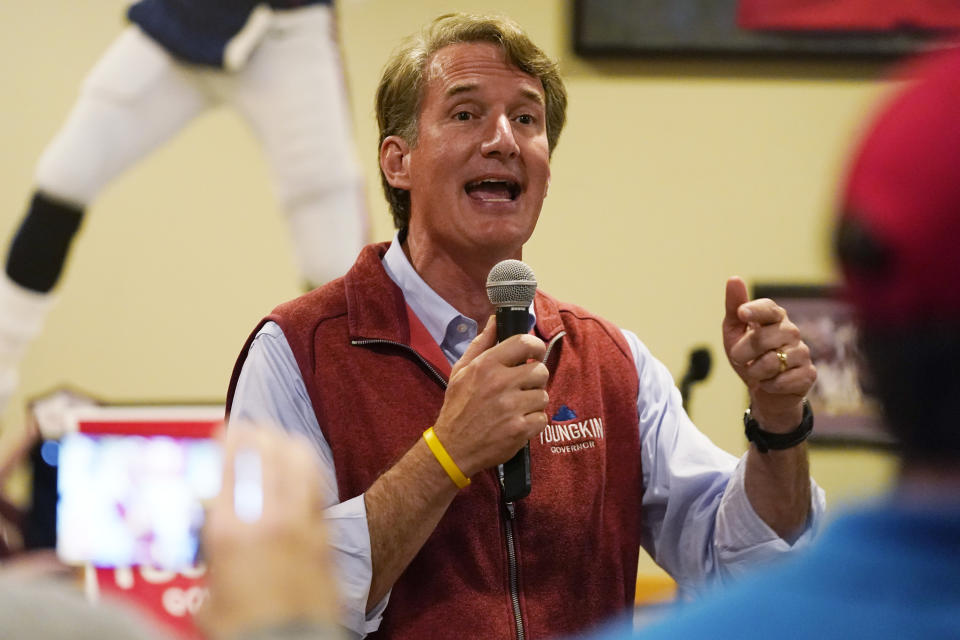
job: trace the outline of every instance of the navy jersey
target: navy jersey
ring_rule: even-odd
[[[141,0],[129,7],[127,18],[175,57],[186,62],[217,67],[224,67],[224,53],[230,41],[245,28],[255,7],[259,4],[267,5],[274,10],[290,9],[315,4],[332,4],[332,0]]]

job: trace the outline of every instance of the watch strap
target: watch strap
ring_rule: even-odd
[[[803,415],[800,423],[793,431],[785,433],[773,433],[762,429],[757,421],[752,415],[750,408],[746,409],[743,420],[747,439],[755,444],[761,453],[766,453],[770,450],[782,450],[791,448],[798,445],[807,439],[812,431],[814,422],[813,412],[808,402],[805,398],[803,404]]]

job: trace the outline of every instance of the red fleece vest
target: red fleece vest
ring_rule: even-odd
[[[517,503],[510,528],[515,540],[519,605],[525,637],[536,639],[572,633],[611,617],[633,603],[640,538],[642,482],[636,401],[638,380],[634,363],[620,331],[599,318],[538,292],[535,302],[537,334],[548,343],[559,336],[549,353],[549,426],[531,442],[532,493]],[[443,402],[448,364],[417,320],[410,321],[403,295],[380,265],[387,244],[367,246],[348,275],[277,308],[269,318],[280,325],[294,353],[324,435],[332,449],[341,500],[361,494],[420,438],[423,430],[434,423]],[[508,570],[506,511],[495,469],[474,475],[472,484],[459,493],[431,536],[394,586],[380,629],[372,637],[415,639],[432,638],[506,639],[518,637]],[[228,407],[246,351],[238,361],[228,396]]]

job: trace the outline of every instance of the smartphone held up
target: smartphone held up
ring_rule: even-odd
[[[67,564],[101,567],[127,567],[142,566],[177,571],[196,565],[200,548],[200,532],[204,518],[204,504],[219,494],[222,472],[222,448],[212,435],[223,419],[223,407],[179,407],[99,407],[77,410],[69,416],[65,434],[60,438],[57,459],[58,492],[56,541],[58,557]],[[254,503],[248,510],[255,508],[256,486],[250,486],[245,491]],[[247,484],[256,483],[256,473],[244,475]]]

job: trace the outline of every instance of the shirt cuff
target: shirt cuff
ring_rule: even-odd
[[[332,551],[333,561],[338,581],[340,600],[341,621],[353,638],[361,638],[378,629],[389,599],[389,592],[370,613],[366,613],[367,600],[372,579],[372,565],[369,534],[364,498],[363,494],[327,508],[323,513],[327,528],[328,543]]]
[[[825,512],[826,504],[824,492],[811,477],[811,499],[810,516],[803,532],[792,545],[784,540],[758,516],[747,497],[745,485],[746,453],[739,461],[735,470],[727,485],[717,514],[715,540],[720,580],[734,579],[760,565],[770,562],[808,546],[819,531]]]

